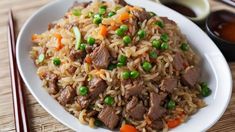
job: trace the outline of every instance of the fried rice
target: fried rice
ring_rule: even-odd
[[[176,23],[166,17],[161,17],[140,7],[132,6],[121,0],[111,1],[107,2],[95,0],[93,2],[81,3],[76,2],[65,14],[64,17],[48,25],[48,30],[40,34],[33,34],[32,39],[33,45],[30,54],[37,68],[37,73],[43,83],[43,85],[50,95],[58,101],[66,110],[79,119],[82,124],[88,124],[91,128],[98,127],[102,124],[110,129],[121,128],[126,125],[134,126],[136,130],[145,132],[148,131],[167,131],[187,121],[190,116],[206,105],[203,99],[202,89],[207,86],[199,81],[200,69],[200,57],[194,52],[186,38],[181,32]]]

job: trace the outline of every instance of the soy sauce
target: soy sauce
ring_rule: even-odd
[[[170,3],[165,3],[163,4],[170,8],[186,16],[191,17],[196,17],[197,16],[195,12],[191,9],[188,7],[181,4],[180,4],[173,2],[168,2]]]
[[[225,40],[233,42],[235,42],[235,22],[224,22],[219,24],[213,29],[213,32],[218,36]]]

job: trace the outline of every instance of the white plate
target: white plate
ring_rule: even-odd
[[[202,79],[207,81],[209,83],[209,87],[213,90],[212,95],[206,98],[205,100],[208,105],[207,107],[201,109],[194,115],[185,123],[176,128],[171,130],[175,132],[193,132],[204,131],[210,128],[222,115],[226,109],[230,99],[232,87],[232,82],[230,70],[226,61],[221,53],[215,45],[211,40],[202,30],[189,20],[183,16],[176,12],[166,7],[156,3],[150,1],[144,0],[127,0],[128,3],[146,8],[148,11],[152,11],[156,13],[161,16],[166,16],[175,21],[176,21],[182,32],[186,35],[188,40],[202,57],[203,61],[202,68],[203,66]],[[79,131],[93,132],[102,131],[109,131],[106,129],[100,128],[96,129],[92,129],[85,125],[80,124],[78,120],[66,111],[46,92],[42,86],[42,82],[36,74],[36,68],[33,63],[29,55],[29,50],[30,52],[32,46],[31,37],[32,33],[41,33],[47,30],[47,24],[62,17],[69,7],[73,4],[74,0],[57,0],[43,7],[32,16],[28,20],[23,27],[18,37],[17,46],[17,61],[20,73],[29,90],[41,105],[53,116],[58,120],[67,126],[74,130]],[[85,0],[79,0],[82,1],[87,1]]]

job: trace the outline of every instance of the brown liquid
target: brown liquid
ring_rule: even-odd
[[[213,31],[215,34],[223,39],[233,42],[235,42],[235,22],[227,22],[222,23],[217,26],[213,29]]]
[[[191,9],[190,8],[180,4],[176,3],[172,2],[174,3],[170,2],[169,3],[165,3],[163,4],[170,8],[186,16],[191,17],[196,17],[196,13]]]

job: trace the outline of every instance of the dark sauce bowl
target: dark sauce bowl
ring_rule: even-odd
[[[224,23],[231,23],[235,24],[235,13],[225,10],[220,10],[211,13],[206,20],[206,29],[207,33],[213,40],[218,47],[220,49],[227,60],[228,61],[235,61],[235,43],[234,41],[230,41],[226,39],[214,31],[219,28],[217,27]],[[234,33],[233,31],[234,35],[235,35],[235,30]]]

